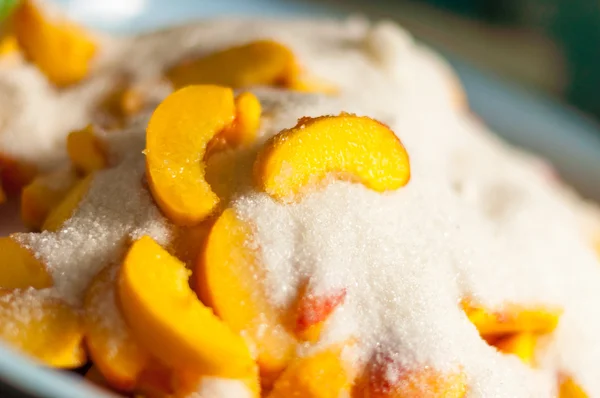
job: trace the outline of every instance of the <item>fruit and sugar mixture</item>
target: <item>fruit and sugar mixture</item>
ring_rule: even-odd
[[[133,37],[109,37],[85,30],[42,2],[22,0],[0,42],[0,182],[4,209],[18,204],[19,224],[5,210],[0,241],[0,340],[45,366],[61,369],[88,368],[85,378],[101,389],[133,397],[272,398],[391,398],[600,397],[600,264],[599,257],[600,217],[594,206],[583,201],[561,182],[548,163],[499,141],[470,111],[458,80],[445,62],[396,25],[362,20],[282,21],[227,19],[201,22]]]

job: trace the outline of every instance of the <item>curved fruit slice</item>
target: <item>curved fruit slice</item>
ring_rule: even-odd
[[[351,384],[348,374],[342,362],[340,349],[329,349],[310,356],[297,358],[293,360],[282,374],[275,382],[272,390],[268,397],[273,398],[302,397],[313,398],[336,398],[348,395]]]
[[[389,128],[373,119],[347,114],[336,116],[327,116],[300,119],[295,127],[281,132],[269,140],[259,154],[254,167],[254,174],[256,186],[276,199],[286,201],[291,200],[328,176],[360,182],[369,188],[380,192],[398,189],[408,183],[410,176],[410,168],[408,155],[401,142]]]
[[[69,157],[74,167],[83,174],[87,175],[95,171],[103,169],[107,166],[107,156],[106,149],[103,143],[94,133],[93,125],[89,125],[83,129],[71,132],[67,137],[67,142],[66,146]]]
[[[23,190],[21,194],[21,218],[24,224],[31,229],[39,230],[48,216],[52,209],[56,207],[64,198],[77,181],[77,177],[74,171],[68,168],[38,176],[28,185]]]
[[[24,0],[14,13],[14,28],[16,37],[22,50],[29,59],[33,61],[48,78],[52,82],[58,86],[63,86],[78,82],[88,74],[89,66],[96,50],[96,46],[84,29],[68,21],[51,18],[38,9],[32,0]]]
[[[10,237],[0,237],[0,289],[24,289],[30,287],[40,289],[52,286],[53,282],[52,278],[43,263],[37,259],[29,250],[22,246],[16,241]]]
[[[173,257],[149,237],[145,236],[135,242],[130,249],[125,259],[119,276],[118,289],[120,302],[125,318],[138,340],[161,361],[172,367],[185,369],[202,374],[224,377],[234,377],[247,375],[254,365],[247,346],[242,338],[233,332],[205,306],[198,299],[188,285],[189,272],[183,263]]]
[[[534,333],[528,332],[522,332],[510,336],[504,337],[494,343],[494,345],[502,353],[515,355],[521,359],[526,365],[532,365],[534,360],[536,337]]]
[[[154,112],[149,122],[146,137],[146,161],[148,182],[156,202],[169,219],[179,225],[196,225],[211,213],[218,203],[219,199],[205,180],[205,169],[203,159],[207,144],[216,135],[232,123],[235,115],[233,93],[231,89],[215,86],[190,86],[169,95]]]
[[[260,124],[261,110],[261,106],[260,102],[256,96],[249,92],[243,92],[235,98],[235,118],[231,125],[226,128],[208,143],[204,157],[206,161],[215,153],[219,152],[227,148],[233,148],[244,145],[249,145],[255,140]]]
[[[558,398],[588,398],[588,396],[578,384],[571,378],[567,378],[566,380],[562,382],[559,389],[559,393]]]
[[[390,360],[374,363],[369,367],[367,383],[362,395],[365,398],[461,398],[465,396],[467,389],[467,379],[465,373],[460,370],[445,374],[429,366],[418,369],[405,369],[401,365]]]
[[[463,305],[466,313],[469,319],[483,336],[505,334],[522,332],[543,333],[550,333],[555,329],[562,313],[561,309],[553,308],[526,308],[515,305],[509,305],[500,312],[489,311],[477,306],[473,306],[467,303]]]
[[[81,180],[74,186],[71,189],[61,202],[52,210],[46,219],[42,227],[43,230],[54,232],[60,229],[65,222],[72,216],[89,190],[94,176],[95,175],[91,174],[82,180]]]
[[[291,75],[296,72],[294,55],[288,48],[281,44],[271,40],[261,40],[211,53],[205,56],[176,66],[167,71],[167,76],[176,88],[182,87],[194,84],[215,84],[237,88],[258,85],[274,85],[279,86],[291,79]]]
[[[133,391],[139,376],[148,365],[150,358],[149,353],[135,341],[118,308],[116,300],[116,276],[119,268],[115,266],[108,266],[96,275],[88,289],[84,301],[84,322],[86,333],[86,341],[90,356],[95,365],[110,385],[121,391]]]
[[[173,388],[172,384],[173,370],[162,364],[154,358],[139,376],[137,382],[134,393],[134,397],[155,398],[173,398]]]
[[[83,343],[83,326],[79,314],[72,308],[63,302],[55,298],[49,297],[45,291],[27,290],[15,290],[9,293],[0,296],[0,338],[18,350],[33,357],[51,367],[64,368],[75,368],[86,364],[86,355]]]
[[[5,34],[0,39],[0,58],[15,54],[19,51],[19,46],[16,37],[12,34]]]
[[[320,335],[323,324],[335,309],[344,302],[346,294],[346,290],[342,289],[325,296],[320,296],[309,293],[305,288],[300,296],[297,308],[296,329],[297,336],[306,341],[316,342]]]
[[[203,301],[211,306],[215,311],[232,329],[245,337],[255,353],[263,378],[270,379],[283,370],[293,355],[296,343],[295,339],[284,327],[284,315],[270,304],[265,294],[262,284],[264,273],[249,242],[252,238],[252,230],[248,225],[239,220],[232,209],[226,209],[216,221],[208,236],[204,252],[200,257],[196,277],[196,286]]]

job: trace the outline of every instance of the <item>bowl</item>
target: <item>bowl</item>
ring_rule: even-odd
[[[500,135],[510,142],[543,156],[552,162],[562,176],[586,196],[600,200],[600,138],[600,127],[590,119],[560,103],[533,92],[527,91],[477,69],[450,54],[444,54],[454,66],[464,85],[472,110]],[[69,16],[91,27],[117,34],[126,34],[149,30],[199,18],[203,18],[225,14],[298,17],[333,16],[343,16],[343,12],[332,7],[299,0],[223,0],[218,2],[211,0],[174,0],[169,2],[158,0],[54,0],[66,10]],[[47,369],[16,353],[10,348],[0,344],[0,397],[98,398],[115,396],[96,388],[70,372],[59,372]],[[15,203],[0,208],[0,218],[6,220],[18,214]]]

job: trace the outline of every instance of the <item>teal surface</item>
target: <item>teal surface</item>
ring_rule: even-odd
[[[512,142],[547,156],[572,183],[589,195],[600,199],[600,130],[593,122],[573,111],[540,95],[526,91],[490,76],[450,56],[464,84],[472,109],[501,135]],[[306,17],[329,16],[343,16],[333,8],[324,8],[316,2],[305,2],[289,0],[174,0],[170,1],[154,0],[62,0],[58,2],[75,18],[93,27],[116,33],[123,34],[147,30],[197,18],[220,15],[301,16]],[[92,398],[108,396],[86,385],[79,379],[66,373],[59,373],[37,367],[31,362],[0,345],[0,381],[20,391],[19,396],[34,396],[48,398]],[[12,397],[7,390],[0,387],[0,397]]]

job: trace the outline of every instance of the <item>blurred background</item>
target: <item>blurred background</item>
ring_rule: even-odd
[[[576,107],[600,119],[600,11],[600,1],[596,0],[330,0],[320,1],[355,10],[365,10],[380,17],[388,17],[398,20],[418,37],[440,49],[455,54],[477,66],[491,71],[525,86],[564,100]]]

